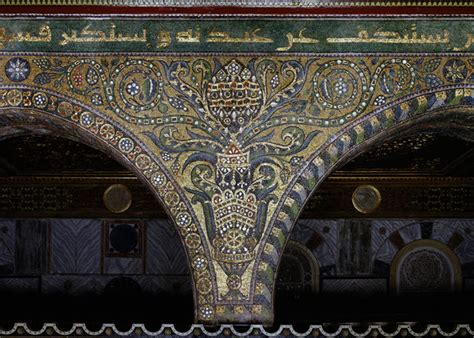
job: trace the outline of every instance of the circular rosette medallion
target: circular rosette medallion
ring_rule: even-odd
[[[99,80],[103,80],[104,76],[103,71],[100,65],[96,61],[88,59],[79,59],[72,63],[69,67],[67,71],[67,75],[68,85],[71,90],[75,93],[82,95],[86,95],[92,91],[96,86],[99,82]]]
[[[8,79],[14,82],[19,82],[23,81],[27,78],[30,73],[31,68],[30,67],[29,62],[25,59],[17,57],[18,58],[13,58],[9,60],[5,66],[5,72]]]
[[[468,74],[468,69],[463,61],[459,59],[452,59],[448,61],[447,61],[443,68],[443,74],[444,76],[449,82],[454,83],[458,83],[465,80]]]
[[[315,74],[313,80],[313,88],[316,101],[320,108],[322,117],[330,117],[335,118],[347,115],[355,116],[365,109],[368,99],[370,98],[371,92],[366,75],[361,67],[347,60],[333,60],[322,65]]]
[[[107,98],[110,105],[117,114],[128,120],[130,116],[136,117],[145,116],[147,112],[154,110],[161,103],[163,92],[163,76],[158,67],[152,63],[144,60],[130,60],[121,64],[112,72],[110,85],[107,89]]]

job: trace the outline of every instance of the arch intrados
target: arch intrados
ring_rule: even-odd
[[[63,129],[56,128],[46,124],[36,125],[25,123],[21,123],[13,125],[20,130],[17,130],[0,137],[0,141],[12,138],[30,135],[45,136],[52,136],[66,139],[86,145],[107,155],[130,171],[155,195],[155,193],[143,175],[134,168],[132,163],[122,154],[116,149],[110,146],[100,138],[88,132],[80,130],[75,135],[67,132]],[[12,125],[0,127],[0,135],[3,133],[1,132]],[[65,121],[61,121],[62,124],[69,124],[73,126],[72,122]],[[51,116],[47,116],[46,119],[55,119]],[[163,203],[158,199],[159,204]],[[92,142],[91,139],[97,142],[99,143]],[[36,116],[41,116],[41,113]]]
[[[30,135],[45,135],[63,138],[83,144],[107,155],[127,169],[137,177],[140,181],[153,195],[162,208],[166,213],[169,219],[173,220],[168,209],[161,200],[157,193],[143,174],[138,171],[133,165],[131,161],[123,154],[96,135],[80,128],[76,127],[73,122],[50,115],[41,111],[35,110],[35,118],[43,121],[50,120],[56,120],[57,124],[66,125],[71,131],[74,130],[74,133],[66,131],[67,129],[52,126],[51,124],[34,124],[22,122],[17,123],[20,119],[15,120],[16,115],[26,115],[20,110],[15,110],[13,115],[12,113],[8,119],[14,123],[0,126],[0,142],[8,139]],[[3,131],[11,129],[2,135]],[[191,269],[191,267],[188,260],[188,268]],[[183,250],[185,247],[182,242]],[[177,228],[173,221],[175,228]]]
[[[360,150],[372,148],[376,145],[380,144],[401,132],[403,136],[418,131],[440,128],[440,123],[448,123],[451,128],[455,128],[461,130],[468,130],[473,133],[474,139],[474,120],[467,113],[461,111],[470,110],[474,111],[474,106],[460,105],[449,107],[440,107],[436,109],[430,110],[428,114],[425,113],[415,117],[409,118],[403,121],[397,122],[392,126],[386,129],[382,129],[367,139],[358,144],[354,145],[329,166],[319,178],[315,186],[307,196],[304,202],[301,206],[295,219],[288,233],[285,237],[284,243],[279,254],[279,258],[283,254],[288,243],[290,234],[299,218],[307,203],[319,188],[322,183],[335,171],[342,166],[360,155]],[[346,131],[341,131],[320,147],[318,152],[315,156],[324,152],[324,150],[339,141],[339,137]],[[346,129],[363,123],[365,119],[372,117],[375,112],[369,114],[362,120],[357,120],[350,124]],[[282,199],[281,204],[273,216],[275,218],[288,196],[287,195]],[[412,100],[412,95],[403,100],[399,100],[398,104]],[[274,271],[278,272],[280,267],[281,259],[279,259]],[[274,291],[276,287],[276,278],[274,278],[272,285]],[[275,304],[275,292],[273,295],[273,304]],[[458,119],[453,119],[453,115],[457,115]],[[460,123],[465,119],[467,124]]]
[[[469,130],[470,126],[460,123],[465,117],[466,121],[470,117],[461,115],[458,123],[453,122],[452,115],[459,113],[460,108],[441,108],[436,110],[431,111],[429,115],[424,115],[401,122],[390,128],[379,132],[368,139],[354,146],[340,157],[336,162],[332,164],[320,179],[318,184],[309,196],[311,197],[322,182],[328,178],[333,173],[348,162],[356,158],[362,154],[383,143],[397,136],[407,136],[419,132],[424,132],[433,130],[442,132],[439,127],[449,127],[453,129],[464,130]],[[324,146],[324,148],[330,147],[339,140],[336,138]],[[469,109],[474,112],[474,107],[465,107]],[[474,125],[472,132],[474,137]],[[361,122],[353,124],[356,125]],[[359,151],[365,149],[361,152]]]
[[[9,121],[13,124],[0,125],[0,141],[15,137],[19,137],[29,135],[42,135],[55,136],[83,144],[104,153],[133,173],[150,191],[158,202],[167,213],[168,217],[171,217],[166,207],[145,176],[136,169],[131,161],[123,154],[115,148],[110,145],[104,140],[92,133],[77,126],[71,121],[57,117],[47,112],[35,109],[9,109],[8,111],[13,113],[8,116]],[[34,117],[36,123],[38,118],[43,124],[26,123],[19,118],[19,116],[25,116],[30,112],[34,113],[28,115]],[[48,119],[56,123],[58,127],[45,123]],[[17,128],[7,133],[2,135],[2,131],[6,130],[12,128]],[[59,125],[68,127],[66,128],[60,128]],[[0,116],[5,113],[0,112]]]
[[[319,279],[320,273],[320,268],[319,263],[317,259],[307,247],[303,244],[299,242],[293,240],[289,240],[287,244],[286,249],[292,249],[296,251],[302,255],[307,261],[310,267],[311,272],[312,276],[312,284],[314,291],[319,291],[320,283]],[[278,269],[277,276],[280,271]],[[283,251],[283,256],[285,253]]]
[[[43,90],[42,92],[54,96],[59,99],[58,103],[64,101],[79,109],[73,113],[80,114],[87,113],[107,124],[112,125],[115,133],[112,137],[116,143],[118,139],[128,138],[135,146],[132,151],[125,151],[117,148],[119,143],[108,144],[109,140],[104,140],[97,132],[79,122],[78,118],[73,119],[72,112],[65,116],[58,111],[50,111],[46,108],[20,107],[8,102],[8,105],[0,107],[0,130],[2,126],[10,129],[3,137],[9,137],[19,134],[16,129],[20,129],[22,133],[32,133],[38,126],[38,122],[32,123],[30,119],[43,121],[45,127],[56,135],[79,142],[105,153],[131,171],[153,194],[171,220],[179,236],[187,258],[188,271],[193,271],[191,264],[191,257],[200,253],[196,251],[190,252],[186,245],[183,232],[177,223],[176,216],[180,214],[187,214],[191,221],[191,225],[200,223],[193,211],[189,201],[177,183],[167,170],[163,168],[163,164],[154,152],[149,149],[136,135],[120,123],[83,103],[65,95],[53,91]],[[201,241],[203,237],[202,230],[196,226],[187,228],[189,235],[194,235],[199,238],[199,246],[204,249],[204,255],[208,257],[209,253],[206,246],[202,246]],[[194,304],[198,304],[198,295],[195,285],[195,275],[191,272]],[[147,168],[140,168],[137,161],[138,155],[150,162]],[[205,270],[212,275],[214,275],[209,264]],[[195,305],[195,319],[198,319],[198,307]],[[29,89],[21,87],[13,90]],[[3,89],[11,89],[15,87],[7,87]],[[171,202],[166,201],[168,195]],[[68,131],[63,131],[65,126]],[[0,131],[0,141],[2,136]]]
[[[57,137],[66,139],[83,144],[105,154],[134,174],[139,180],[152,194],[157,202],[166,213],[167,217],[171,222],[179,235],[179,229],[170,213],[168,209],[161,200],[156,191],[152,187],[151,183],[139,171],[135,169],[131,161],[127,159],[125,155],[118,150],[108,144],[98,136],[74,125],[71,121],[61,119],[44,112],[35,110],[36,118],[47,120],[57,120],[59,124],[67,125],[72,132],[66,132],[65,128],[54,127],[50,124],[40,124],[16,123],[15,119],[9,119],[15,124],[0,125],[0,142],[8,139],[17,138],[30,135],[44,135]],[[192,272],[192,268],[187,249],[183,242],[182,236],[178,236],[183,250],[187,258],[186,263],[188,271]],[[192,283],[193,304],[197,304],[197,294],[194,288],[194,283]],[[25,113],[18,110],[12,116],[21,115]],[[190,273],[190,278],[194,279],[193,273]],[[0,109],[0,116],[3,114]],[[8,133],[3,133],[6,129]]]

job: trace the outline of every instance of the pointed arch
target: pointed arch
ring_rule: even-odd
[[[195,307],[195,319],[202,318],[202,314],[207,312],[206,303],[212,303],[213,295],[206,292],[206,298],[200,297],[201,292],[196,286],[201,280],[205,283],[212,283],[214,279],[209,277],[213,275],[212,264],[208,264],[209,253],[203,243],[203,239],[200,227],[196,226],[198,222],[189,202],[179,186],[163,167],[156,155],[131,132],[127,128],[89,106],[67,96],[54,92],[27,86],[0,86],[0,140],[29,133],[50,133],[82,143],[107,153],[137,176],[152,192],[173,222],[178,231],[182,243],[185,249],[193,280],[193,296]]]
[[[391,291],[397,294],[401,292],[402,284],[407,284],[412,288],[418,284],[423,285],[422,290],[418,289],[420,291],[460,291],[462,287],[462,270],[460,261],[456,254],[445,244],[436,240],[421,239],[410,242],[403,247],[397,252],[392,261],[390,271],[390,285]],[[406,269],[407,261],[410,266],[419,268],[428,264],[429,268],[426,275],[424,272],[418,274],[418,278],[422,279],[417,281],[415,276],[414,281],[404,280],[408,278],[403,278],[403,269]],[[428,281],[429,285],[426,285]]]
[[[259,263],[254,272],[260,280],[264,281],[269,295],[273,293],[275,286],[275,279],[271,280],[268,276],[274,276],[278,270],[278,266],[290,233],[305,204],[324,180],[328,176],[344,163],[354,158],[362,151],[374,143],[379,142],[401,132],[411,131],[423,128],[431,129],[446,128],[450,130],[464,130],[463,137],[468,138],[474,136],[474,85],[461,84],[457,85],[440,87],[430,90],[417,92],[400,98],[394,102],[387,104],[348,124],[332,136],[311,155],[306,165],[295,178],[283,195],[277,207],[263,240],[265,244],[261,248],[257,256]]]
[[[289,240],[287,246],[283,255],[283,259],[288,258],[286,269],[292,274],[288,276],[281,275],[283,271],[282,272],[283,265],[280,266],[279,272],[281,280],[281,284],[284,288],[286,286],[290,288],[304,285],[304,287],[310,290],[300,290],[303,291],[310,291],[310,293],[318,293],[320,288],[320,268],[319,263],[309,248],[299,242],[293,240]],[[288,280],[285,280],[284,277],[288,277]]]

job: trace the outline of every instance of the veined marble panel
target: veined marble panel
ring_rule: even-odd
[[[335,271],[337,255],[337,221],[333,220],[299,219],[291,235],[291,239],[303,244],[309,248],[315,257],[320,268],[321,275],[333,275]]]
[[[50,273],[59,274],[92,274],[100,272],[101,246],[101,241],[102,237],[101,230],[101,221],[92,219],[53,219],[51,222],[51,230],[50,269]]]
[[[146,274],[189,274],[189,268],[183,245],[175,229],[167,219],[157,219],[146,222]]]
[[[321,293],[326,294],[349,294],[359,296],[370,296],[378,294],[387,294],[387,279],[375,279],[369,278],[367,279],[323,279]]]
[[[38,277],[0,277],[0,293],[5,292],[8,294],[16,294],[14,295],[23,294],[35,294],[39,292],[39,285],[40,285]]]
[[[47,275],[42,277],[41,290],[42,294],[49,295],[65,294],[77,296],[88,294],[89,295],[100,295],[104,293],[108,285],[120,279],[125,279],[137,285],[143,292],[151,294],[168,293],[172,293],[181,294],[190,293],[192,288],[191,284],[191,280],[189,276],[159,276],[129,275],[125,276],[121,275],[89,275],[85,276],[75,275]],[[2,285],[0,278],[0,286]]]
[[[47,272],[48,264],[47,256],[49,243],[48,242],[49,222],[45,220],[39,220],[34,219],[30,220],[17,220],[16,223],[15,250],[15,273],[24,275],[33,274],[39,274]]]
[[[116,257],[104,257],[104,274],[139,274],[143,273],[143,259],[141,258]]]
[[[5,274],[9,274],[14,273],[15,269],[15,235],[16,223],[14,220],[2,219],[0,221],[0,275]]]

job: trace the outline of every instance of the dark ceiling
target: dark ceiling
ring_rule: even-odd
[[[80,143],[63,138],[47,136],[22,136],[8,139],[0,143],[0,176],[28,176],[51,175],[104,175],[131,174],[125,168],[102,152]]]
[[[353,175],[402,175],[455,176],[474,176],[474,147],[472,142],[441,134],[435,133],[420,133],[416,135],[401,137],[376,145],[370,150],[360,155],[339,169],[336,175],[344,174]]]
[[[321,185],[305,206],[302,217],[333,218],[367,217],[353,209],[351,196],[355,188],[360,185],[369,184],[377,186],[383,196],[383,202],[373,217],[427,217],[472,216],[474,209],[472,201],[474,174],[474,144],[454,137],[435,133],[422,133],[412,136],[401,136],[373,147],[337,170]],[[77,142],[50,136],[24,136],[0,141],[0,188],[3,198],[0,204],[0,217],[113,217],[103,205],[102,196],[110,184],[123,183],[131,190],[133,197],[132,207],[119,217],[166,217],[163,209],[158,205],[150,190],[144,187],[128,170],[104,153]],[[55,206],[48,214],[41,201]],[[54,198],[57,191],[68,197]]]
[[[473,143],[450,136],[433,133],[421,133],[417,135],[398,138],[375,146],[370,150],[362,154],[339,169],[334,175],[364,176],[383,175],[474,176],[474,150]],[[125,168],[102,152],[91,148],[85,145],[67,139],[48,136],[25,136],[8,139],[0,143],[0,176],[70,175],[132,175]]]

